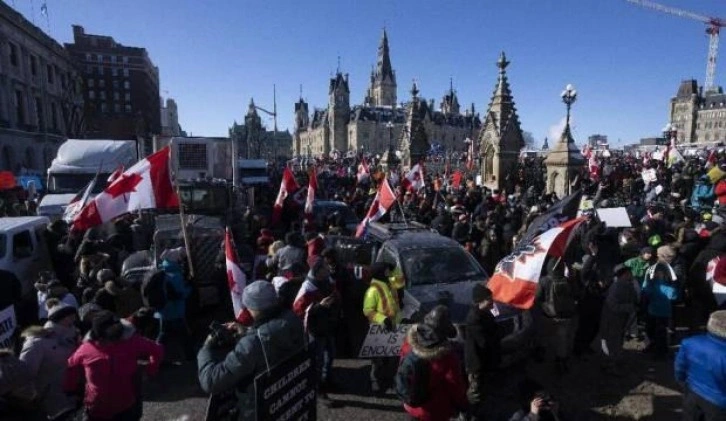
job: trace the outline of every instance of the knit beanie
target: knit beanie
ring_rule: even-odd
[[[726,310],[720,310],[712,313],[709,318],[707,325],[707,329],[709,333],[720,338],[726,339]]]
[[[267,281],[258,280],[250,284],[244,288],[242,301],[244,306],[249,310],[262,311],[275,307],[278,303],[278,298],[273,285]]]

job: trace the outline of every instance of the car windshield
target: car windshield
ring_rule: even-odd
[[[325,218],[330,218],[333,214],[337,213],[341,215],[344,223],[349,224],[357,224],[359,221],[349,206],[343,206],[331,205],[329,206],[321,206],[315,210],[315,213],[320,213]]]
[[[402,251],[400,257],[404,272],[409,286],[442,283],[449,283],[463,280],[474,277],[486,276],[485,272],[465,250],[457,247],[433,248],[410,249]]]
[[[6,253],[6,238],[5,234],[0,234],[0,259],[4,258],[4,257]]]
[[[89,182],[94,178],[95,174],[87,174],[73,173],[65,174],[57,173],[50,176],[48,186],[50,192],[58,194],[73,193],[77,193],[85,189]],[[106,186],[106,181],[111,174],[99,174],[99,177],[92,191],[92,194],[99,194]]]

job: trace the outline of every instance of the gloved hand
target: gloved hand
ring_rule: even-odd
[[[383,322],[383,325],[387,331],[393,331],[394,327],[393,328],[393,323],[390,318],[385,318]]]

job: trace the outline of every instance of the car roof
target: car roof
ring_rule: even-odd
[[[339,201],[316,200],[315,200],[314,205],[314,206],[327,207],[348,207],[348,206],[345,202]]]
[[[21,217],[4,217],[0,218],[0,232],[11,231],[15,229],[26,225],[30,225],[34,226],[44,224],[42,225],[47,225],[49,223],[49,219],[44,216],[23,216]]]
[[[385,242],[386,245],[400,251],[409,249],[424,248],[451,247],[461,247],[459,243],[448,237],[443,236],[437,233],[426,231],[414,231],[412,232],[402,232],[396,234]]]

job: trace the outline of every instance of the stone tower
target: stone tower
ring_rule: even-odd
[[[444,96],[440,105],[441,112],[445,114],[460,114],[460,107],[457,96],[453,88],[453,82],[450,78],[450,88],[448,92]]]
[[[330,140],[324,147],[324,153],[327,154],[334,150],[344,152],[348,150],[348,131],[347,127],[350,119],[350,92],[349,88],[348,75],[344,75],[338,71],[335,77],[330,80],[328,116],[330,131]]]
[[[251,97],[247,112],[244,119],[245,123],[245,140],[243,145],[238,145],[241,147],[240,152],[249,159],[260,158],[262,146],[261,142],[261,138],[263,130],[261,119],[256,110],[253,98]]]
[[[298,102],[295,103],[295,126],[293,138],[293,156],[298,155],[302,155],[301,132],[307,129],[309,125],[309,110],[308,105],[301,96]]]
[[[412,98],[406,114],[406,125],[403,131],[399,147],[402,153],[401,162],[405,172],[415,165],[425,159],[430,147],[423,120],[423,115],[425,112],[425,104],[422,104],[420,98],[418,97],[419,91],[416,83],[414,81],[411,91]]]
[[[699,96],[699,88],[696,80],[686,80],[681,82],[676,96],[671,99],[669,121],[676,127],[677,133],[677,143],[688,143],[696,141],[695,137],[696,133],[697,119]]]
[[[573,185],[584,164],[584,159],[581,153],[577,147],[572,136],[568,119],[567,123],[559,140],[548,154],[545,160],[547,175],[546,188],[549,193],[555,193],[560,200],[573,192]]]
[[[397,87],[395,73],[392,68],[387,33],[384,27],[382,38],[378,48],[377,65],[371,76],[371,85],[365,99],[373,106],[388,106],[393,107],[397,101]]]
[[[522,133],[513,98],[506,75],[506,69],[509,64],[503,51],[496,63],[499,71],[497,84],[487,110],[478,139],[480,157],[482,161],[481,168],[482,181],[487,187],[501,189],[505,188],[512,189],[513,187],[506,184],[507,175],[514,173],[520,151],[524,144]]]

